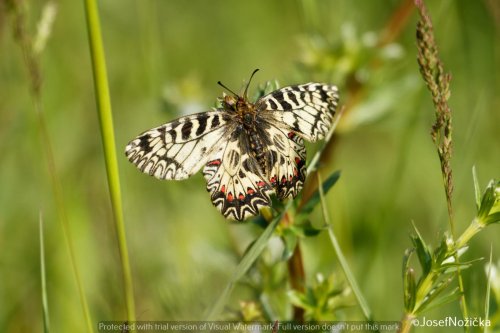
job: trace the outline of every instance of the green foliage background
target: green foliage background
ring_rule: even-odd
[[[141,132],[179,116],[208,109],[221,94],[218,79],[238,91],[254,68],[260,68],[253,86],[275,79],[282,85],[318,80],[339,85],[341,101],[347,108],[329,152],[329,164],[321,166],[324,176],[340,168],[342,177],[326,197],[334,229],[350,265],[377,320],[399,320],[403,312],[401,265],[405,249],[411,246],[412,220],[429,243],[438,242],[438,234],[448,229],[446,204],[437,155],[429,134],[435,116],[431,99],[418,72],[415,44],[415,23],[418,15],[413,11],[398,34],[389,23],[404,1],[159,1],[101,1],[99,5],[114,117],[128,243],[134,284],[138,320],[201,320],[220,293],[246,248],[262,231],[253,223],[230,224],[212,207],[201,174],[181,182],[160,182],[137,171],[121,153],[127,142]],[[83,331],[84,320],[53,198],[21,50],[13,37],[14,15],[6,2],[0,9],[0,332],[40,331],[42,327],[38,218],[43,213],[48,299],[52,331]],[[106,180],[103,155],[96,108],[83,5],[74,1],[60,1],[52,30],[40,60],[42,71],[42,101],[64,194],[79,266],[93,321],[126,319],[120,264]],[[463,231],[476,214],[471,169],[475,164],[483,188],[490,178],[499,177],[500,155],[499,69],[500,59],[500,7],[497,1],[428,1],[437,40],[446,70],[453,74],[450,101],[454,119],[454,207],[457,232]],[[342,275],[326,233],[302,240],[307,283],[312,283],[317,273]],[[463,273],[470,314],[483,316],[486,281],[483,261]],[[487,257],[493,243],[493,262],[499,261],[498,226],[493,226],[473,239],[467,258]],[[237,286],[225,313],[239,310],[238,301],[257,301],[255,290],[246,283]],[[34,32],[42,11],[42,3],[25,2],[26,31]],[[438,319],[448,315],[461,316],[456,301],[427,314]],[[364,319],[354,304],[338,316],[344,319]],[[391,43],[377,48],[377,41],[390,31],[397,34]],[[316,209],[310,217],[314,224],[321,225],[321,209]],[[309,145],[308,155],[312,156],[315,146]],[[275,312],[286,317],[287,309]],[[286,308],[284,298],[277,308]]]

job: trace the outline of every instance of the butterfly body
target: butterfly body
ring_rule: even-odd
[[[145,132],[129,143],[126,148],[126,155],[141,171],[161,179],[174,179],[178,180],[187,178],[202,168],[213,203],[226,218],[240,220],[256,215],[261,207],[270,205],[270,194],[276,194],[280,200],[296,196],[302,188],[306,175],[305,161],[306,155],[303,138],[313,142],[323,138],[329,130],[338,100],[337,87],[319,83],[308,83],[300,85],[284,87],[258,99],[255,103],[249,102],[245,92],[243,96],[225,96],[222,101],[222,107],[215,110],[183,117]]]

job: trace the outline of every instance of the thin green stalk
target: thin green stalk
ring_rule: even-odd
[[[40,211],[39,222],[39,227],[40,249],[40,272],[41,276],[42,306],[42,312],[44,333],[48,333],[50,325],[49,322],[49,312],[47,296],[46,272],[45,267],[45,259],[43,229],[43,223],[42,214]]]
[[[87,25],[95,86],[95,90],[103,145],[105,158],[107,177],[119,247],[123,275],[127,314],[127,318],[129,322],[135,322],[135,309],[132,279],[127,246],[122,205],[117,158],[116,153],[112,114],[106,67],[105,58],[101,34],[100,24],[97,5],[95,0],[85,0],[86,21]]]
[[[485,320],[489,320],[490,311],[490,307],[491,287],[491,279],[492,259],[493,246],[494,245],[490,244],[490,255],[488,268],[487,275],[487,287],[485,301]],[[490,331],[490,327],[486,326],[484,330],[484,333],[488,333]]]
[[[412,325],[414,318],[415,320],[416,316],[412,314],[405,314],[404,318],[402,320],[399,328],[397,332],[400,333],[409,333],[413,324]]]
[[[417,58],[421,74],[431,94],[435,110],[436,121],[432,127],[431,134],[432,139],[437,149],[440,162],[443,181],[446,197],[451,236],[455,240],[455,231],[453,210],[452,203],[452,197],[454,185],[451,164],[453,146],[452,135],[453,130],[452,121],[452,113],[448,101],[450,97],[450,88],[451,74],[444,72],[444,65],[439,56],[438,47],[434,37],[432,21],[425,5],[424,0],[414,0],[421,19],[417,22],[417,45],[418,53]],[[469,317],[467,304],[465,296],[463,279],[459,266],[457,272],[458,283],[461,294],[460,298],[460,302],[463,318]],[[465,326],[465,331],[468,332],[469,328]],[[455,255],[456,263],[459,256]]]
[[[40,138],[41,146],[46,162],[56,208],[59,220],[61,224],[67,249],[69,253],[71,266],[76,282],[81,305],[88,332],[93,333],[93,327],[81,278],[78,266],[65,205],[62,187],[58,174],[52,147],[52,143],[46,123],[41,100],[42,79],[40,66],[34,48],[32,40],[26,30],[26,24],[25,15],[21,1],[11,1],[14,18],[14,37],[21,47],[24,63],[29,75],[30,82],[30,92],[32,96]]]
[[[323,182],[321,178],[320,172],[317,172],[318,186],[320,197],[324,221],[328,228],[328,233],[333,247],[342,269],[346,277],[361,308],[366,319],[370,321],[372,320],[372,313],[366,300],[363,295],[355,278],[350,268],[339,244],[332,227],[329,216],[324,196],[323,189],[321,185]]]

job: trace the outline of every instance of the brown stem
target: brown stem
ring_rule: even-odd
[[[291,287],[292,289],[300,292],[304,292],[305,280],[305,274],[303,265],[303,261],[300,247],[300,243],[297,243],[292,256],[288,262],[288,269]],[[294,305],[293,308],[293,320],[297,322],[304,322],[304,309],[301,308]]]

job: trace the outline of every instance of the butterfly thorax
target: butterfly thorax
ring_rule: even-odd
[[[235,113],[235,119],[238,123],[237,129],[234,134],[237,136],[243,135],[247,138],[251,154],[257,162],[260,167],[263,174],[267,174],[266,148],[258,128],[257,109],[254,104],[249,102],[245,97],[240,97],[236,98],[232,96],[225,96],[223,102],[226,110],[229,109],[230,111]]]

